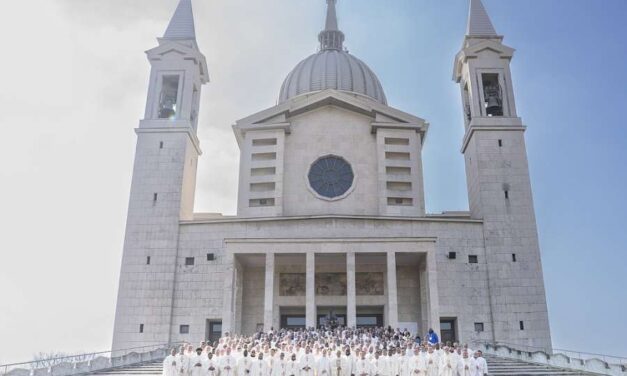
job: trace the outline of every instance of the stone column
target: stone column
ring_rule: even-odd
[[[315,290],[315,252],[307,252],[306,255],[306,324],[307,328],[312,327],[316,327],[316,313]]]
[[[356,327],[356,295],[355,272],[355,252],[349,252],[346,254],[347,276],[347,319],[346,325],[349,327]]]
[[[274,277],[275,261],[275,257],[274,253],[268,252],[266,255],[265,271],[264,304],[264,331],[268,332],[272,326],[273,328],[273,324],[274,292]]]
[[[388,318],[387,316],[388,325],[394,329],[398,328],[398,309],[397,286],[396,259],[396,255],[394,251],[387,251],[387,274],[388,312]]]
[[[234,254],[227,252],[225,256],[225,271],[223,291],[223,300],[222,333],[228,332],[232,333],[234,328],[233,318],[234,314],[233,310],[234,302],[233,291],[234,293],[234,283],[235,265]]]
[[[440,330],[439,299],[437,283],[437,269],[435,251],[428,251],[426,258],[426,274],[425,278],[426,284],[427,308],[428,306],[427,320],[429,328],[426,329],[432,328],[439,335],[441,335]]]

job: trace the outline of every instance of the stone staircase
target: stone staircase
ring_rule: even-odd
[[[526,362],[518,360],[504,358],[491,355],[484,355],[488,365],[489,375],[492,376],[548,376],[591,376],[597,374],[585,373],[579,371],[563,369],[544,365]]]
[[[489,376],[592,376],[596,374],[584,373],[577,371],[569,370],[516,360],[503,358],[490,355],[484,355],[488,363]],[[162,362],[150,362],[125,367],[109,369],[88,374],[94,376],[160,376],[162,373]]]
[[[161,361],[157,361],[155,362],[151,362],[138,364],[125,367],[108,369],[91,373],[88,375],[99,376],[120,376],[131,375],[135,376],[139,375],[152,376],[162,375],[163,366]]]

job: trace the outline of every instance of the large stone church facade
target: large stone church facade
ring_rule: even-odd
[[[460,86],[465,132],[460,148],[466,163],[469,211],[426,214],[423,185],[422,150],[429,127],[428,121],[390,106],[375,72],[344,48],[344,34],[339,30],[334,0],[328,0],[325,29],[318,35],[320,50],[299,63],[284,81],[277,105],[235,122],[233,129],[240,151],[238,209],[236,217],[193,213],[197,168],[201,150],[197,134],[201,87],[210,81],[207,63],[196,42],[191,0],[182,0],[157,47],[146,52],[152,68],[145,114],[137,129],[137,143],[114,330],[113,349],[185,341],[196,342],[229,333],[251,334],[262,329],[317,327],[330,318],[350,327],[390,325],[423,334],[431,327],[445,340],[499,342],[550,349],[551,344],[544,285],[524,136],[525,128],[516,110],[510,64],[514,50],[502,43],[503,37],[497,34],[480,0],[471,0],[467,30],[461,50],[454,58],[453,79]]]

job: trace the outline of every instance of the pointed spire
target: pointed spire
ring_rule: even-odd
[[[466,36],[498,36],[481,0],[470,0],[470,7],[469,11],[467,31]]]
[[[339,31],[335,4],[337,0],[327,0],[327,14],[326,19],[325,30],[328,30]]]
[[[325,29],[319,34],[318,38],[320,42],[320,50],[327,50],[332,49],[339,50],[343,50],[343,43],[345,38],[343,33],[339,30],[335,3],[336,5],[337,0],[327,0],[327,13],[325,25]]]
[[[191,0],[180,0],[180,1],[165,33],[163,39],[172,40],[195,40],[196,38],[194,20]]]

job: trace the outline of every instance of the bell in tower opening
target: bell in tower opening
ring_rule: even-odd
[[[482,79],[486,112],[486,116],[503,116],[503,107],[502,92],[501,87],[499,83],[499,79],[498,74],[482,74]]]
[[[159,119],[174,119],[177,112],[177,107],[179,84],[179,75],[169,75],[163,77],[162,86],[159,101]]]

